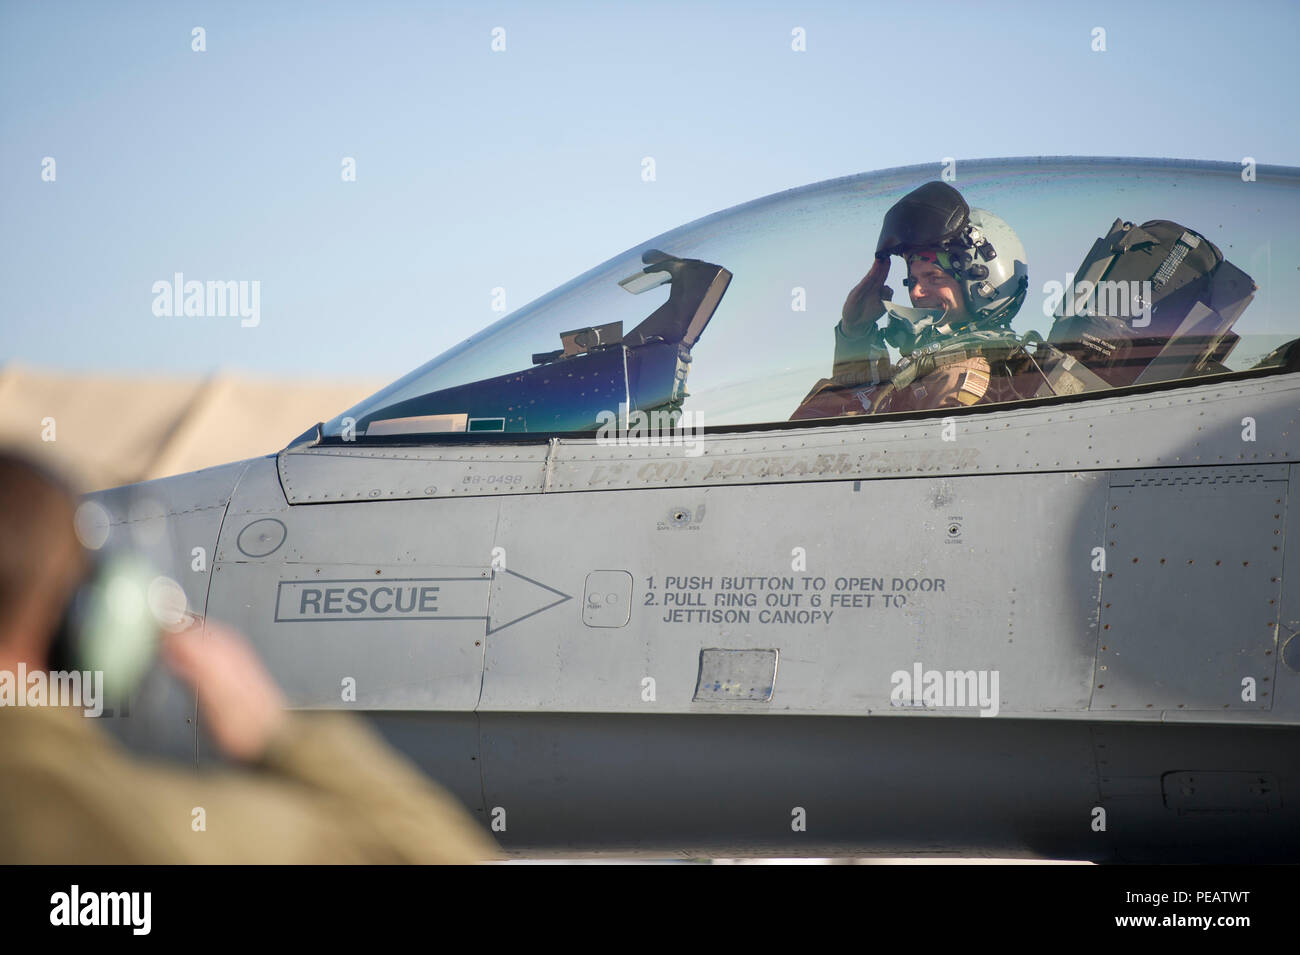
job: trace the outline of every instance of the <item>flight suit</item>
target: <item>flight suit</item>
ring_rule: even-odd
[[[890,379],[892,372],[887,350],[877,328],[873,325],[866,334],[855,337],[847,336],[838,322],[834,327],[835,343],[832,376],[818,381],[789,419],[798,420],[870,413],[873,397],[884,382]]]
[[[883,342],[874,328],[865,335],[851,339],[837,322],[835,329],[835,353],[832,378],[820,380],[792,415],[791,420],[887,412],[933,410],[1016,399],[1018,395],[1008,392],[1001,360],[974,353],[983,350],[1005,352],[1012,336],[986,333],[962,333],[943,339],[932,339],[933,354],[909,359],[891,368]],[[906,372],[915,361],[917,368]]]
[[[992,375],[989,360],[978,356],[963,359],[940,367],[912,386],[914,400],[921,403],[921,407],[936,409],[967,406],[980,402],[989,391]]]
[[[1004,402],[1034,396],[1035,389],[1022,394],[1017,386],[1025,387],[1025,371],[1034,369],[1020,338],[1008,328],[967,328],[954,332],[938,332],[928,328],[918,339],[915,347],[896,369],[889,395],[877,403],[876,412],[935,410]]]
[[[452,798],[395,753],[353,715],[342,713],[292,713],[256,766],[207,772],[168,767],[138,760],[78,709],[47,706],[24,707],[0,706],[0,863],[83,864],[223,863],[470,863],[503,856],[480,825]]]
[[[1014,399],[1003,394],[1004,389],[997,375],[998,369],[984,356],[964,357],[958,352],[952,361],[937,364],[935,368],[902,387],[896,388],[878,408],[877,412],[935,410]]]

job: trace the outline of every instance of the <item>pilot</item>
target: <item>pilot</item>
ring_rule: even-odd
[[[1018,398],[1012,382],[1023,349],[1009,325],[1024,299],[1028,285],[1025,251],[1014,231],[999,217],[983,209],[970,209],[958,191],[943,181],[923,184],[887,212],[871,269],[848,295],[835,331],[835,352],[832,378],[819,380],[791,419],[957,407]],[[907,265],[911,309],[892,303],[892,290],[885,284],[891,255],[899,255]],[[897,366],[891,365],[887,345],[893,345],[903,357]],[[882,331],[876,322],[887,313],[890,319]]]
[[[0,864],[317,863],[473,862],[500,857],[500,851],[457,801],[390,748],[352,714],[288,712],[284,697],[246,641],[209,620],[203,633],[168,634],[163,645],[166,661],[197,696],[205,725],[219,749],[233,762],[231,768],[204,774],[142,760],[123,750],[85,711],[45,697],[14,706],[51,663],[62,614],[87,571],[87,557],[74,533],[76,501],[60,481],[21,456],[0,450],[0,686],[0,817]],[[194,824],[201,809],[203,826]]]

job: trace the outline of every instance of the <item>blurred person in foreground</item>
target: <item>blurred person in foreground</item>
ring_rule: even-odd
[[[246,641],[234,632],[208,621],[204,629],[163,636],[164,660],[197,695],[205,725],[219,749],[240,768],[203,772],[137,760],[77,706],[0,705],[0,863],[471,863],[503,856],[471,816],[454,800],[393,751],[355,717],[341,713],[287,712],[282,694]],[[51,643],[69,602],[88,570],[88,558],[73,529],[77,501],[56,479],[19,457],[0,450],[0,673],[13,689],[16,673],[47,670]],[[206,824],[197,831],[192,824],[200,807]]]

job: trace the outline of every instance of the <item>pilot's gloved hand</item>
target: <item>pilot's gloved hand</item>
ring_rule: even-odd
[[[892,301],[893,290],[884,283],[889,271],[890,263],[888,258],[877,258],[864,278],[850,292],[843,307],[841,323],[843,334],[849,338],[858,338],[876,331],[875,323],[884,313],[883,301]]]

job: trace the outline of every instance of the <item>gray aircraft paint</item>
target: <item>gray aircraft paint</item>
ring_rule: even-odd
[[[931,415],[712,430],[702,448],[607,446],[589,438],[537,435],[342,442],[344,416],[276,455],[100,495],[114,526],[184,586],[193,609],[245,629],[297,708],[354,708],[484,820],[509,817],[495,837],[513,853],[860,854],[989,854],[1146,861],[1300,861],[1300,584],[1292,490],[1300,473],[1300,373],[1179,384],[1019,407],[979,406]],[[859,260],[862,229],[934,170],[918,166],[829,182],[755,201],[664,234],[653,247],[718,262],[736,279],[693,359],[688,410],[707,410],[709,422],[783,419],[829,357],[829,325]],[[989,201],[1032,243],[1034,287],[1075,267],[1092,217],[1163,215],[1187,216],[1263,286],[1236,355],[1291,325],[1300,273],[1294,272],[1296,171],[1264,167],[1248,186],[1235,164],[1048,159],[965,162],[962,188]],[[468,383],[477,367],[511,372],[576,325],[645,319],[644,303],[618,286],[647,261],[643,244],[588,272],[396,384],[402,398]],[[159,672],[116,723],[132,745],[214,758],[190,697]],[[998,675],[997,715],[894,699],[893,676],[913,673]],[[783,588],[784,578],[854,582],[842,605],[811,607],[812,590]],[[807,289],[818,334],[801,336],[783,297],[794,284]],[[752,365],[755,342],[781,343],[780,368]],[[190,571],[193,547],[207,547],[208,567]],[[340,681],[356,679],[357,701],[343,701]],[[476,363],[455,367],[471,345]]]
[[[196,608],[244,629],[298,708],[356,708],[475,811],[511,808],[503,845],[519,852],[997,852],[1133,859],[1228,857],[1243,838],[1269,839],[1264,857],[1294,858],[1299,827],[1292,803],[1267,796],[1300,785],[1293,727],[1300,725],[1300,673],[1277,662],[1280,640],[1300,629],[1300,590],[1292,578],[1261,581],[1242,569],[1208,570],[1220,552],[1280,579],[1296,518],[1286,507],[1296,474],[1297,375],[957,416],[956,442],[942,442],[940,418],[712,434],[697,459],[680,448],[603,447],[583,438],[507,446],[314,447],[98,495],[116,522],[161,521],[171,566]],[[463,580],[456,619],[275,622],[281,582],[324,580]],[[908,592],[902,607],[831,607],[831,619],[807,624],[758,622],[766,593],[804,594],[802,577],[861,580],[877,602],[897,577],[944,581],[942,590]],[[890,674],[917,661],[929,668],[1000,671],[1000,715],[981,721],[977,710],[890,706]],[[673,592],[712,605],[723,577],[796,578],[801,590],[740,587],[757,598],[747,623],[663,619],[699,606],[662,604],[666,576],[710,578]],[[771,697],[697,693],[703,650],[778,651]],[[963,824],[945,814],[943,796],[889,788],[898,776],[966,789],[964,807],[982,821]],[[1124,808],[1145,834],[1087,832],[1091,804]],[[268,519],[284,525],[284,540],[263,557],[240,550],[240,534]],[[789,832],[787,805],[814,804],[819,834],[801,842]],[[631,612],[593,617],[588,598],[630,588]],[[211,574],[186,580],[191,545],[215,543]],[[1039,807],[1026,817],[999,808],[1005,784]],[[700,794],[663,789],[669,763],[702,785]],[[1115,537],[1104,573],[1092,570],[1091,550]],[[357,679],[358,703],[340,701],[341,677]],[[1258,442],[1241,443],[1239,421],[1256,418]],[[1257,679],[1258,699],[1241,701],[1240,676]],[[1130,540],[1144,548],[1138,571],[1122,557]],[[792,548],[806,548],[808,570],[790,570]],[[860,751],[873,769],[848,769],[841,761]],[[979,765],[1003,781],[970,785]],[[1183,562],[1158,579],[1163,551]],[[642,700],[644,677],[655,679],[655,702]],[[493,548],[505,548],[506,570],[493,570]],[[876,787],[855,803],[852,787]],[[131,508],[143,496],[157,513]],[[1025,760],[1007,762],[1013,743]]]

